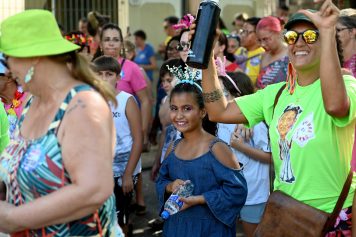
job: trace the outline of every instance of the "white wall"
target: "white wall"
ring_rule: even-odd
[[[163,42],[166,36],[164,32],[163,25],[163,21],[165,17],[172,16],[177,16],[179,19],[181,16],[182,8],[180,0],[129,0],[128,9],[128,21],[130,28],[132,34],[137,30],[141,29],[145,31],[147,35],[147,42],[151,43],[156,49],[159,44]],[[121,26],[124,32],[125,32],[126,27],[120,23],[120,28]]]
[[[0,22],[5,19],[9,16],[13,15],[24,10],[25,8],[25,0],[0,0]]]

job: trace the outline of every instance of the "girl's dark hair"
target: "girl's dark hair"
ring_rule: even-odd
[[[227,60],[231,61],[229,62],[234,62],[235,60],[235,59],[234,55],[228,52],[228,43],[227,36],[223,33],[221,33],[218,38],[218,42],[220,46],[225,45],[225,48],[223,53]]]
[[[117,60],[117,59],[114,58],[110,56],[106,56],[104,55],[95,59],[90,65],[93,71],[97,72],[102,71],[110,71],[116,73],[116,75],[119,75],[121,71],[121,67]]]
[[[119,32],[119,36],[121,43],[121,50],[120,55],[122,55],[125,59],[125,53],[124,42],[122,32],[118,25],[112,23],[108,23],[104,25],[103,26],[100,35],[100,39],[102,42],[103,35],[105,31],[109,29],[116,30]],[[93,62],[97,57],[99,57],[103,55],[103,53],[101,49],[100,46],[99,46],[93,58]]]
[[[187,83],[179,83],[172,89],[170,97],[170,101],[171,103],[171,99],[175,94],[188,93],[192,93],[200,109],[204,109],[204,102],[202,94],[202,91],[195,85],[194,85]],[[216,136],[217,128],[217,123],[213,122],[212,123],[209,119],[207,114],[203,119],[202,122],[202,126],[205,131],[213,135],[214,136]],[[196,83],[200,84],[200,81],[196,81]]]
[[[245,73],[238,71],[239,72],[227,73],[229,77],[233,80],[238,88],[241,92],[241,94],[239,93],[231,82],[227,77],[223,76],[219,76],[219,79],[221,79],[224,86],[229,93],[235,98],[241,96],[252,94],[254,93],[254,88],[250,79]]]
[[[100,27],[109,22],[110,20],[110,16],[102,15],[98,12],[94,11],[90,12],[89,12],[87,17],[88,21],[88,25],[87,26],[88,32],[91,36],[95,36],[98,32],[99,27]]]

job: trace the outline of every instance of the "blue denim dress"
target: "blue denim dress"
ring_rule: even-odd
[[[241,170],[237,170],[229,168],[220,163],[215,157],[212,151],[213,144],[223,141],[216,139],[210,144],[208,152],[192,160],[183,160],[176,156],[174,150],[180,140],[175,141],[172,151],[163,162],[161,167],[156,185],[157,192],[159,197],[160,204],[162,208],[168,195],[165,192],[165,186],[176,179],[191,180],[194,185],[193,195],[203,195],[206,201],[206,205],[197,205],[177,213],[171,216],[165,221],[163,229],[163,236],[172,237],[192,236],[197,237],[201,236],[208,237],[236,237],[236,220],[245,202],[247,194],[247,187],[246,182]]]

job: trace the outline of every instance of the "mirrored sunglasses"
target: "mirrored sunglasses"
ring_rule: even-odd
[[[179,51],[183,51],[185,49],[189,49],[190,47],[190,42],[180,42],[177,46],[177,50]]]
[[[298,32],[291,30],[289,30],[284,33],[284,39],[287,44],[291,45],[295,44],[298,40],[300,35],[301,35],[303,40],[308,44],[313,44],[317,41],[319,36],[319,32],[317,30],[309,29],[302,32]]]

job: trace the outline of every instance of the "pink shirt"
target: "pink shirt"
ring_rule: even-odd
[[[123,60],[123,58],[118,58],[118,60],[122,67],[121,72],[121,79],[117,84],[117,90],[124,91],[133,95],[136,95],[137,92],[142,90],[146,88],[147,84],[145,79],[138,65],[135,63],[127,59]],[[123,67],[122,65],[123,62]]]

